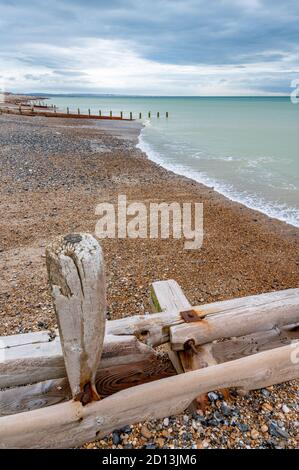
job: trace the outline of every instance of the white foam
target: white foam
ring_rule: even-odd
[[[272,218],[274,218],[287,223],[296,227],[299,227],[299,210],[295,208],[291,208],[286,205],[274,201],[270,202],[251,194],[242,193],[236,192],[232,185],[221,183],[211,178],[203,172],[200,172],[190,168],[182,164],[168,162],[157,152],[153,149],[149,143],[144,138],[143,133],[141,130],[137,147],[147,154],[148,158],[154,162],[175,173],[186,177],[210,187],[219,193],[225,196],[231,200],[242,204],[249,208],[256,210]]]

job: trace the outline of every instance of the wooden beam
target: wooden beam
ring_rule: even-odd
[[[223,308],[213,305],[193,308],[191,312],[199,317],[199,321],[172,326],[170,329],[170,339],[173,350],[183,350],[186,342],[191,340],[194,345],[200,345],[224,338],[237,337],[271,329],[293,323],[299,323],[299,292],[296,288],[290,291],[281,291],[277,293],[264,294],[263,298],[257,299],[256,303],[250,299],[248,303],[244,305],[232,304],[230,308]]]
[[[17,345],[13,347],[9,347],[4,350],[4,359],[0,364],[0,389],[36,383],[51,379],[58,379],[66,377],[66,370],[58,336],[54,341],[37,343],[33,345],[31,343]],[[121,364],[129,364],[152,357],[154,351],[150,347],[138,341],[136,337],[132,335],[128,336],[120,336],[106,335],[104,341],[104,346],[102,356],[97,367],[105,368],[117,366]]]
[[[4,359],[0,363],[0,388],[10,387],[43,381],[48,379],[61,378],[65,376],[65,370],[59,336],[52,340],[53,336],[48,332],[39,332],[0,337],[0,354]],[[271,311],[279,307],[283,312],[284,306],[289,317],[285,322],[292,323],[291,317],[298,318],[299,300],[299,289],[290,289],[279,291],[209,304],[201,306],[200,311],[216,319],[217,315],[227,318],[226,325],[226,332],[231,338],[234,326],[231,322],[231,316],[242,319],[247,316],[248,310],[266,320],[271,317]],[[169,331],[171,326],[184,323],[178,310],[171,312],[166,312],[149,315],[127,317],[119,320],[108,321],[106,325],[106,332],[110,334],[116,334],[119,338],[123,338],[127,335],[135,335],[153,346],[169,342]],[[191,324],[184,324],[184,326],[195,328]],[[223,331],[218,331],[219,337],[223,336]],[[104,350],[103,360],[108,360]],[[265,331],[272,328],[264,325]],[[107,346],[112,337],[106,342]],[[299,323],[298,319],[293,323]],[[197,325],[196,329],[201,330]]]
[[[60,237],[46,248],[46,259],[49,281],[51,288],[54,306],[58,322],[61,343],[67,374],[73,397],[86,403],[99,398],[95,385],[95,378],[98,365],[102,354],[106,319],[106,290],[104,260],[101,247],[95,238],[89,234],[71,234],[64,237]]]
[[[125,354],[124,348],[120,351],[116,350],[112,351],[115,364],[103,366],[107,361],[101,361],[96,376],[96,388],[98,393],[101,397],[105,397],[130,387],[166,377],[175,375],[175,371],[170,362],[164,357],[162,357],[153,350],[146,346],[146,351],[138,346],[145,346],[140,344],[134,336],[124,338],[127,340],[122,345],[128,348],[132,348],[131,354]],[[61,379],[54,379],[41,382],[31,385],[8,389],[0,392],[0,416],[5,416],[50,406],[70,400],[72,395],[67,378],[65,377]],[[138,347],[133,348],[133,343]]]
[[[209,367],[124,390],[100,401],[93,402],[83,407],[80,402],[71,401],[46,408],[0,418],[0,448],[62,448],[79,446],[86,442],[98,439],[106,435],[113,430],[137,422],[150,419],[156,419],[182,412],[197,395],[216,389],[231,387],[239,387],[247,389],[258,388],[293,379],[299,378],[299,363],[298,359],[299,343],[272,350],[260,353],[230,362]]]
[[[188,310],[192,308],[190,303],[184,294],[181,288],[175,280],[167,280],[154,282],[151,287],[151,293],[152,303],[155,309],[166,312],[177,310],[181,311]],[[167,351],[170,359],[178,374],[179,373],[187,372],[217,364],[211,350],[211,345],[205,345],[198,349],[196,355],[193,350],[179,351],[177,352],[172,350],[170,344],[166,342],[167,346]],[[192,412],[199,408],[205,409],[207,398],[206,393],[196,398],[190,406],[191,413]]]
[[[249,355],[283,346],[289,344],[295,340],[299,340],[299,330],[298,325],[289,325],[280,329],[277,328],[248,335],[234,338],[214,343],[211,346],[213,355],[218,363],[226,362],[248,356]]]

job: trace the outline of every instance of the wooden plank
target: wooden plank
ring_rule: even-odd
[[[184,294],[181,288],[175,280],[167,280],[154,282],[151,287],[151,295],[153,306],[160,311],[168,312],[176,309],[180,311],[187,310],[192,308],[190,303]],[[211,350],[211,346],[205,345],[198,349],[196,354],[191,350],[181,351],[177,352],[172,350],[170,344],[167,342],[167,351],[170,359],[178,374],[217,364]],[[204,410],[207,399],[207,395],[201,395],[194,400],[190,406],[190,411],[193,412],[199,407]]]
[[[177,310],[178,311],[184,310],[190,308],[191,305],[182,290],[178,283],[174,280],[168,280],[164,281],[157,281],[151,284],[151,296],[152,306],[155,312],[169,312]],[[169,343],[165,343],[165,348],[170,360],[178,374],[184,372],[183,366],[179,357],[178,353],[172,350]]]
[[[56,343],[51,342],[39,343],[40,332],[6,337],[0,337],[0,357],[4,358],[0,365],[0,388],[9,387],[28,384],[29,377],[32,377],[32,383],[65,376],[63,361],[59,337]],[[237,335],[231,333],[232,326],[230,319],[230,314],[241,318],[250,310],[265,319],[278,304],[282,310],[285,303],[287,313],[297,318],[297,314],[299,306],[299,289],[289,289],[283,291],[279,291],[209,304],[201,306],[199,311],[204,312],[214,318],[218,315],[227,318],[226,330],[229,330],[229,337]],[[179,311],[152,314],[152,315],[135,316],[107,322],[106,329],[107,333],[118,335],[120,339],[124,335],[136,335],[146,341],[150,345],[154,346],[168,342],[170,326],[183,323]],[[8,347],[6,342],[14,342],[15,347]],[[265,325],[265,330],[273,328]],[[222,337],[222,332],[217,332]],[[289,324],[293,321],[285,321]],[[46,336],[49,332],[44,332]],[[256,326],[259,327],[259,321]]]
[[[80,402],[71,401],[46,408],[0,418],[0,448],[62,448],[79,446],[86,442],[99,439],[113,430],[118,429],[126,425],[150,419],[156,419],[182,412],[197,395],[220,388],[235,387],[249,389],[267,386],[299,377],[299,364],[298,357],[299,343],[259,353],[244,358],[182,374],[135,387],[122,391],[100,401],[95,401],[83,407]],[[296,354],[297,360],[293,360]]]
[[[102,250],[97,240],[89,234],[71,234],[66,236],[57,238],[46,250],[46,259],[49,281],[51,288],[54,306],[58,322],[60,337],[68,379],[74,398],[86,403],[99,398],[95,385],[96,372],[102,352],[105,332],[106,314],[106,290],[104,260]]]
[[[134,356],[134,362],[130,361],[126,363],[98,368],[96,378],[96,388],[98,393],[101,397],[105,397],[130,387],[166,377],[174,375],[175,371],[170,362],[152,350],[149,355],[137,350]],[[8,389],[0,392],[0,416],[6,416],[11,414],[43,408],[67,401],[71,399],[72,395],[67,378],[49,380],[32,385]],[[126,357],[130,356],[120,357],[121,361]]]
[[[249,335],[235,338],[215,343],[212,344],[212,352],[217,362],[225,362],[245,357],[249,355],[290,344],[294,340],[299,340],[299,329],[294,325],[278,329],[278,328]]]
[[[36,383],[51,379],[57,379],[66,377],[66,370],[59,339],[58,337],[53,341],[46,343],[27,344],[8,348],[5,349],[5,356],[0,364],[0,389]],[[112,367],[121,364],[128,364],[136,362],[137,358],[148,358],[153,354],[153,350],[148,346],[139,342],[135,336],[122,336],[106,335],[104,341],[104,346],[102,356],[98,366],[103,368]]]
[[[169,328],[174,325],[184,323],[180,315],[180,311],[167,312],[148,315],[136,315],[106,322],[106,333],[113,335],[135,335],[148,337],[147,343],[151,346],[156,346],[169,341]],[[269,303],[269,311],[271,308],[270,304],[278,302],[284,303],[285,301],[292,300],[299,305],[299,288],[296,288],[244,297],[206,304],[199,307],[194,307],[194,309],[199,309],[202,313],[207,315],[222,314],[227,314],[231,311],[246,309],[252,307],[257,309],[261,306],[263,310],[267,313],[267,306]],[[28,333],[20,335],[13,335],[14,340],[18,346],[20,338],[21,345],[28,335],[28,341],[34,344],[39,342],[39,335],[42,333],[48,335],[48,332],[37,332],[35,333]],[[5,346],[6,338],[13,338],[8,336],[2,336],[0,339],[0,349]]]
[[[223,338],[237,337],[271,329],[285,325],[299,322],[299,295],[297,289],[296,292],[292,292],[282,291],[280,298],[268,293],[268,299],[264,297],[264,302],[260,302],[256,304],[250,302],[246,305],[234,307],[229,310],[211,306],[191,309],[194,313],[200,315],[207,314],[207,316],[195,322],[172,326],[170,329],[170,339],[173,350],[183,350],[187,341],[192,340],[195,345],[202,345]]]
[[[184,294],[181,288],[175,280],[171,279],[170,280],[158,281],[152,283],[151,288],[151,300],[153,305],[153,309],[157,312],[170,312],[186,310],[192,306]]]

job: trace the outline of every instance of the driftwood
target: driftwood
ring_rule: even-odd
[[[253,388],[260,388],[299,377],[299,361],[292,362],[295,350],[299,347],[299,343],[259,353],[240,359],[156,381],[119,392],[103,400],[93,402],[84,407],[80,402],[71,401],[43,409],[8,416],[0,418],[0,448],[63,448],[75,446],[100,438],[113,430],[118,429],[128,424],[145,420],[160,418],[181,412],[200,394],[220,388],[237,387],[248,389]]]

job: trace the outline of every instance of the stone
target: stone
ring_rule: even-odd
[[[169,418],[165,417],[167,418],[164,418],[163,423],[164,426],[167,427],[169,426]]]
[[[152,433],[150,431],[146,426],[142,426],[141,431],[141,435],[147,439],[150,439],[152,437]]]
[[[249,427],[245,424],[241,423],[237,423],[236,425],[239,429],[240,431],[244,433],[249,431]]]
[[[287,414],[290,413],[291,410],[290,410],[288,406],[284,404],[283,406],[282,404],[282,409],[283,413]]]
[[[183,418],[184,423],[187,424],[189,421],[189,416],[188,415],[184,415]]]
[[[214,402],[219,399],[219,396],[214,392],[209,392],[208,395],[209,400],[212,402]]]
[[[262,410],[268,412],[274,411],[273,410],[273,409],[272,405],[268,404],[270,403],[264,402],[262,405]]]
[[[268,426],[265,424],[264,423],[261,427],[261,432],[264,433],[268,432]]]
[[[253,440],[257,440],[259,437],[259,433],[256,429],[252,429],[250,433],[250,435]]]
[[[118,445],[120,442],[120,436],[118,432],[119,431],[114,431],[112,434],[112,440],[114,445]]]
[[[159,447],[163,447],[165,442],[163,438],[158,438],[157,437],[156,442]]]
[[[287,439],[289,438],[289,434],[286,431],[279,427],[277,423],[273,421],[271,421],[269,427],[269,431],[271,435],[275,437]]]

